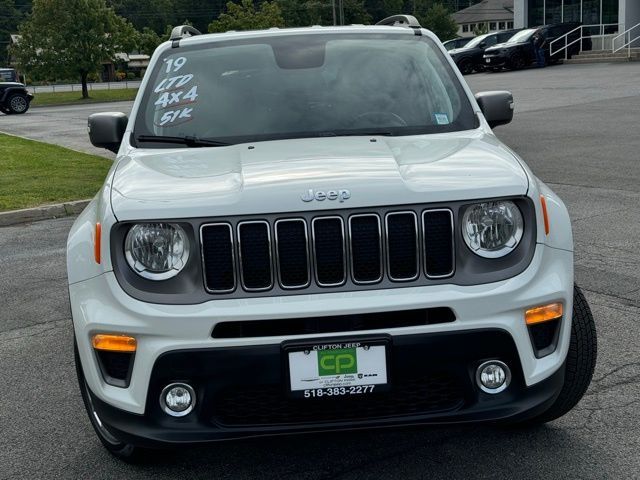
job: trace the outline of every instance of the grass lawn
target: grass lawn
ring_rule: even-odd
[[[104,158],[74,151],[61,147],[2,134],[0,134],[0,211],[19,209],[66,201],[92,198],[102,184],[112,162]]]
[[[78,104],[117,101],[124,101],[133,100],[137,93],[138,89],[132,88],[127,89],[97,90],[89,91],[90,99],[81,99],[82,95],[80,91],[68,92],[45,92],[39,93],[36,87],[35,97],[30,106],[44,106],[55,105]]]

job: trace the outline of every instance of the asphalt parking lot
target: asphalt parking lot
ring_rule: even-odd
[[[113,459],[102,449],[85,416],[75,378],[72,350],[72,335],[66,291],[65,240],[73,219],[68,218],[0,229],[0,403],[0,478],[381,478],[594,478],[640,478],[640,247],[640,135],[640,64],[626,64],[565,66],[500,74],[482,74],[466,77],[474,91],[504,89],[513,90],[517,104],[515,122],[495,130],[497,135],[525,159],[531,168],[565,200],[572,216],[576,253],[576,278],[591,304],[599,334],[599,358],[594,380],[583,401],[570,414],[544,427],[517,431],[488,426],[420,428],[310,435],[234,442],[167,453],[154,463],[131,466]],[[34,109],[25,116],[22,134],[87,147],[85,122],[88,111],[127,109],[129,104],[51,109]],[[66,126],[65,135],[46,135],[62,124]],[[7,117],[0,116],[0,131],[5,131]],[[27,129],[30,118],[39,126]]]

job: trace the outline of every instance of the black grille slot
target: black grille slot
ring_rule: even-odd
[[[454,270],[453,231],[453,220],[451,210],[433,210],[423,212],[423,222],[425,261],[426,274],[431,277],[445,277],[451,275]]]
[[[442,372],[435,372],[398,380],[391,391],[366,395],[358,395],[299,400],[288,398],[280,385],[245,386],[232,387],[217,394],[213,422],[217,424],[240,427],[242,426],[298,424],[366,420],[402,416],[421,415],[435,412],[455,410],[464,405],[464,393],[462,385],[450,374]]]
[[[233,291],[235,288],[235,281],[233,247],[232,229],[229,224],[212,224],[203,226],[201,231],[204,266],[205,281],[207,289],[212,292],[221,293]]]
[[[387,259],[389,275],[392,280],[400,281],[416,279],[418,272],[417,228],[417,220],[414,212],[389,213],[386,218],[387,240]]]
[[[372,214],[354,216],[349,219],[351,250],[351,263],[354,282],[359,283],[374,283],[380,281],[382,277],[382,260],[380,226],[379,216]]]
[[[451,309],[444,307],[436,307],[436,308],[346,315],[266,320],[251,320],[220,322],[214,327],[212,338],[240,338],[299,335],[305,335],[373,330],[388,330],[398,328],[446,323],[455,321],[455,315]]]
[[[318,284],[322,286],[335,286],[343,284],[346,279],[345,265],[344,236],[344,227],[342,217],[325,217],[313,219],[312,225],[314,240],[314,250],[316,277]]]
[[[238,234],[240,257],[240,265],[243,288],[250,291],[270,289],[272,286],[271,251],[269,227],[269,223],[262,221],[252,221],[238,224]]]
[[[301,288],[307,286],[310,281],[308,253],[308,241],[305,221],[300,219],[293,219],[291,220],[280,220],[276,222],[277,247],[278,261],[278,268],[280,283],[285,288]]]

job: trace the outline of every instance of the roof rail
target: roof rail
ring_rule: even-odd
[[[173,28],[170,37],[170,41],[172,41],[172,47],[174,48],[178,47],[181,39],[192,36],[201,35],[201,32],[195,28],[189,25],[181,25]]]
[[[416,29],[420,29],[422,28],[418,20],[414,16],[410,15],[403,15],[396,15],[388,17],[376,23],[376,25],[389,26],[399,26],[408,27]]]

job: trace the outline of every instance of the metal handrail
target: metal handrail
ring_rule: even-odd
[[[631,52],[631,46],[635,41],[640,40],[640,32],[635,38],[631,39],[631,31],[639,27],[640,27],[640,23],[638,23],[623,32],[612,39],[612,53],[616,53],[626,47],[628,48],[627,54],[630,58]],[[625,43],[621,46],[617,48],[615,46],[617,40],[622,37],[624,41],[624,39],[628,33],[629,37],[629,41]]]
[[[611,23],[609,24],[600,24],[582,25],[577,27],[560,37],[552,41],[549,45],[549,50],[550,56],[555,55],[563,50],[565,51],[565,60],[568,59],[568,48],[580,41],[580,51],[584,50],[582,42],[584,38],[593,38],[604,37],[606,36],[604,32],[607,27],[620,27],[621,23]],[[600,32],[599,34],[593,35],[584,35],[584,28],[593,28],[598,27]],[[580,31],[579,37],[569,43],[567,43],[569,36],[578,31]],[[555,51],[553,51],[553,45],[562,40],[564,40],[564,45]]]

